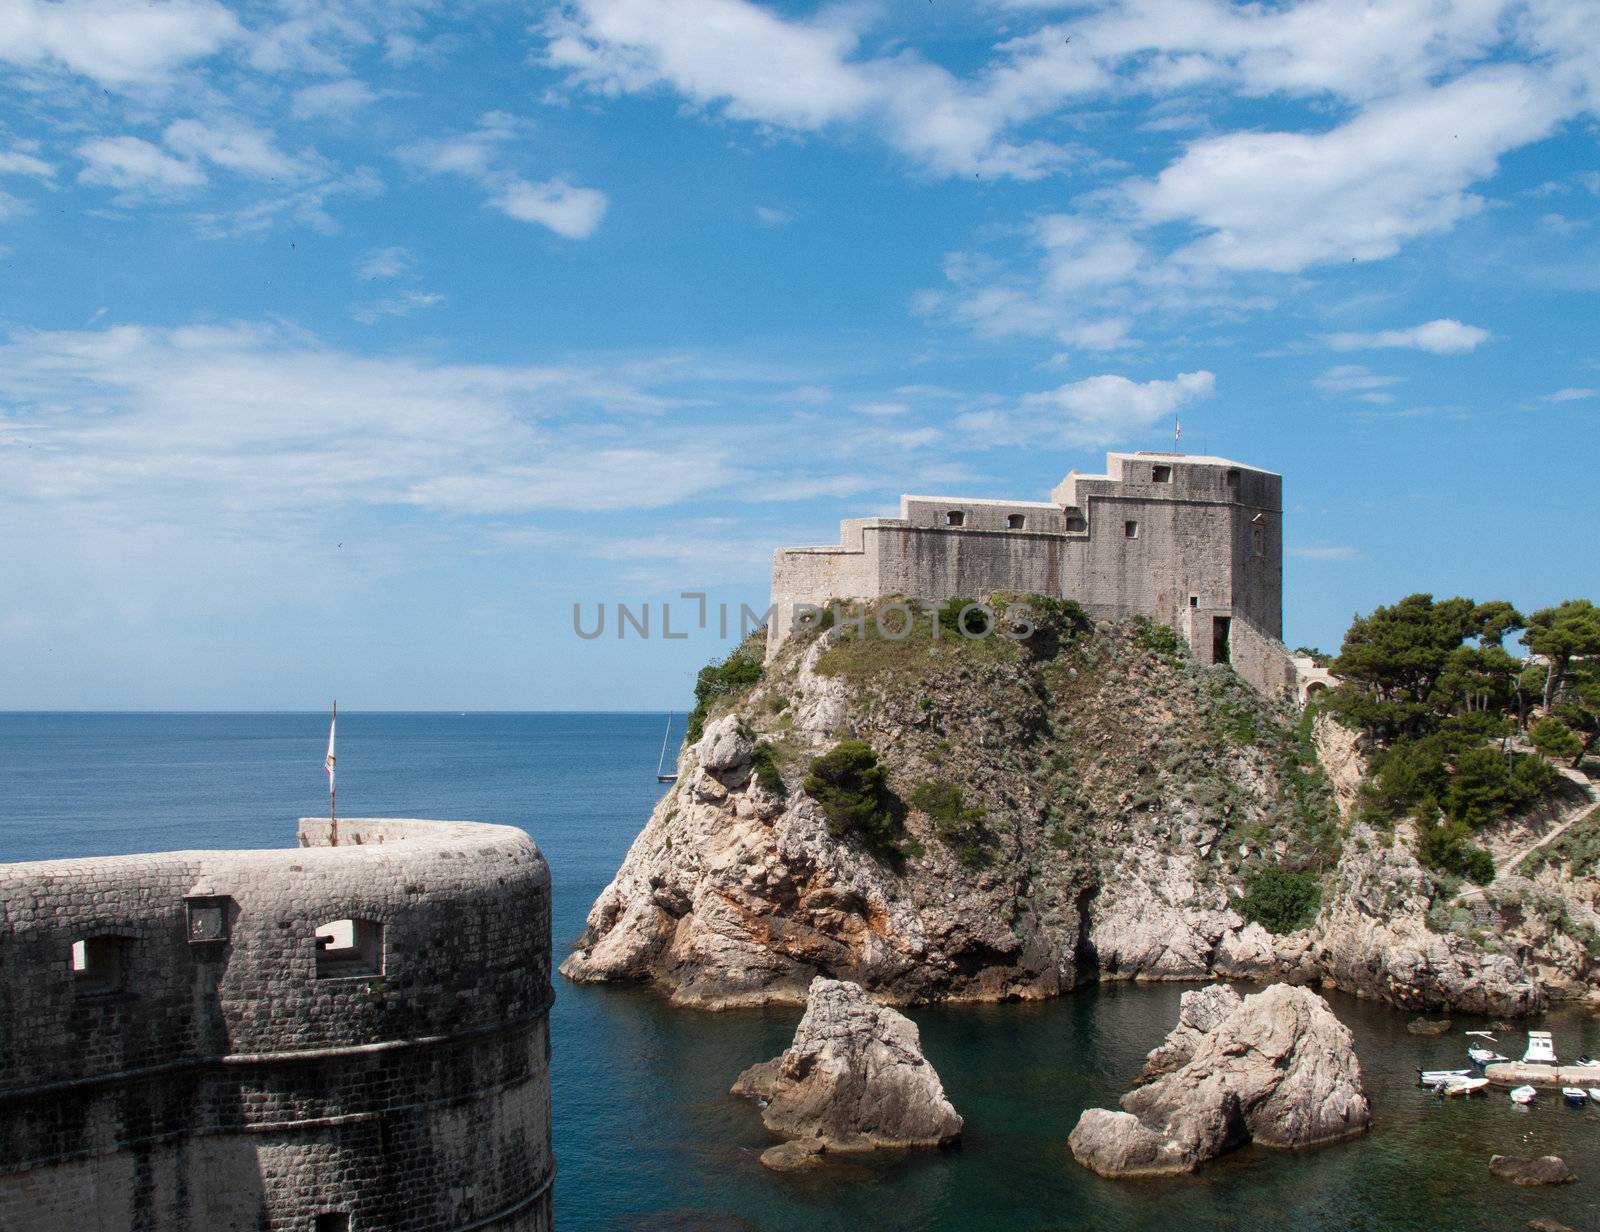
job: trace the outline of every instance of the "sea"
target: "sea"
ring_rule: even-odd
[[[1252,1229],[1509,1232],[1542,1215],[1584,1232],[1600,1232],[1600,1108],[1570,1109],[1550,1096],[1523,1110],[1501,1094],[1444,1101],[1416,1087],[1416,1068],[1465,1066],[1463,1031],[1489,1025],[1467,1017],[1438,1039],[1407,1034],[1404,1012],[1330,993],[1333,1009],[1352,1030],[1374,1109],[1374,1129],[1361,1138],[1301,1153],[1246,1147],[1186,1178],[1134,1181],[1099,1179],[1073,1162],[1065,1140],[1084,1107],[1114,1106],[1146,1054],[1174,1024],[1183,985],[1108,983],[1043,1003],[911,1008],[927,1052],[967,1127],[959,1150],[884,1155],[797,1175],[772,1175],[756,1159],[769,1142],[754,1106],[727,1093],[739,1071],[784,1049],[800,1016],[797,1008],[711,1013],[675,1008],[646,988],[575,986],[559,978],[552,1016],[556,1219],[560,1232],[831,1232],[835,1230],[1084,1230],[1164,1232]],[[293,846],[296,817],[326,814],[324,755],[328,716],[316,714],[0,713],[0,862],[159,850]],[[536,838],[553,871],[555,954],[561,960],[663,788],[654,780],[666,714],[345,713],[338,724],[341,815],[458,818],[517,825]],[[1566,1008],[1499,1036],[1501,1052],[1520,1053],[1526,1025],[1552,1029],[1562,1058],[1600,1053],[1600,1019]],[[1525,1190],[1490,1176],[1486,1163],[1492,1153],[1562,1156],[1581,1179],[1564,1187]]]

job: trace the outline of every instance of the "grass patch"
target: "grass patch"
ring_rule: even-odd
[[[762,741],[755,745],[751,757],[756,779],[760,786],[769,793],[781,799],[787,797],[787,787],[779,767],[777,753],[769,742]]]
[[[961,787],[946,780],[932,780],[917,787],[910,796],[911,805],[930,816],[934,837],[950,849],[960,863],[968,867],[980,867],[989,862],[992,856],[993,836],[986,824],[986,813],[982,807],[966,805]]]

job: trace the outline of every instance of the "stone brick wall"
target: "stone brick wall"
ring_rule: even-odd
[[[972,597],[995,591],[1022,591],[1075,599],[1095,618],[1152,617],[1183,633],[1201,662],[1213,662],[1218,618],[1227,620],[1223,642],[1234,668],[1263,691],[1275,694],[1292,687],[1292,665],[1281,643],[1282,567],[1281,477],[1225,459],[1179,455],[1112,453],[1104,476],[1070,474],[1045,503],[909,496],[901,500],[901,517],[846,521],[837,547],[779,549],[774,560],[769,650],[793,632],[796,605],[900,595],[931,600]]]
[[[341,819],[335,847],[325,818],[300,824],[300,847],[278,851],[192,852],[0,865],[0,1232],[324,1232],[331,1227],[392,1232],[542,1232],[550,1227],[549,1001],[550,875],[532,839],[512,827],[421,821]],[[319,955],[317,934],[338,920],[358,920],[367,949],[350,948],[347,928]]]

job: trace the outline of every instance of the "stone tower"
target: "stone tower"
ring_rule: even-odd
[[[0,1230],[19,1232],[544,1232],[552,1226],[548,1043],[551,881],[544,860],[528,835],[512,827],[426,821],[340,820],[336,847],[326,819],[301,820],[296,849],[187,852],[0,865]]]

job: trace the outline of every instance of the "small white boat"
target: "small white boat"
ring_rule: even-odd
[[[1525,1085],[1513,1089],[1508,1093],[1511,1101],[1520,1105],[1528,1105],[1534,1102],[1538,1094],[1538,1089],[1530,1085]]]
[[[1588,1096],[1584,1089],[1573,1087],[1563,1087],[1560,1092],[1566,1102],[1574,1106],[1582,1106],[1587,1102]]]
[[[1528,1042],[1526,1051],[1522,1059],[1523,1063],[1557,1065],[1558,1061],[1554,1050],[1551,1032],[1530,1031],[1527,1036]]]
[[[1509,1058],[1490,1049],[1474,1045],[1468,1047],[1467,1052],[1470,1060],[1476,1065],[1482,1067],[1490,1064],[1506,1062]]]
[[[1419,1085],[1427,1087],[1435,1087],[1450,1080],[1471,1078],[1473,1074],[1472,1069],[1451,1069],[1449,1070],[1419,1070]]]
[[[1588,1088],[1587,1093],[1591,1101],[1600,1104],[1600,1088]]]
[[[1469,1077],[1449,1080],[1435,1088],[1442,1096],[1463,1096],[1475,1094],[1484,1090],[1488,1085],[1488,1079],[1480,1077]]]

